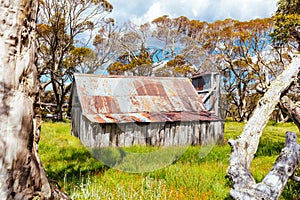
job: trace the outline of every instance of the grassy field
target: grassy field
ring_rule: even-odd
[[[42,127],[42,134],[39,149],[39,153],[46,169],[49,178],[59,185],[73,199],[89,199],[93,200],[104,199],[187,199],[230,199],[229,194],[230,184],[229,180],[225,177],[227,168],[229,164],[230,148],[226,141],[230,138],[235,138],[242,132],[244,124],[233,122],[226,122],[225,127],[225,144],[212,147],[190,147],[186,148],[184,154],[171,164],[153,172],[135,173],[129,173],[105,166],[103,163],[93,157],[90,150],[81,145],[80,141],[76,138],[70,135],[70,124],[66,123],[44,123]],[[293,131],[298,133],[297,127],[291,123],[279,124],[270,122],[265,129],[255,158],[251,166],[251,170],[256,180],[259,182],[270,169],[284,144],[286,131]],[[300,186],[290,180],[282,195],[281,199],[300,199]],[[130,148],[122,149],[128,152],[144,153],[159,150],[156,148],[135,146]]]

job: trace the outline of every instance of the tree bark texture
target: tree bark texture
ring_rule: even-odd
[[[62,193],[56,191],[49,183],[45,172],[37,153],[38,147],[40,121],[34,106],[39,88],[36,66],[36,37],[35,33],[37,12],[38,0],[2,0],[0,3],[0,16],[1,20],[0,27],[0,101],[0,193],[0,199],[32,199],[36,197],[43,199],[63,198]]]
[[[271,83],[270,87],[259,102],[247,124],[246,124],[242,133],[236,140],[229,140],[229,144],[231,145],[232,149],[230,160],[230,165],[227,170],[227,174],[232,183],[232,188],[229,194],[235,199],[278,199],[288,179],[298,167],[298,153],[299,147],[296,142],[296,133],[287,132],[286,147],[283,149],[274,166],[269,173],[263,180],[261,183],[256,183],[250,171],[250,166],[257,150],[262,131],[266,125],[276,105],[279,103],[282,93],[286,91],[295,80],[300,70],[300,60],[299,55],[293,57],[292,63]]]
[[[298,104],[295,104],[291,99],[286,96],[285,96],[281,98],[281,102],[280,102],[282,106],[285,110],[285,111],[297,126],[300,132],[300,106],[298,101]]]

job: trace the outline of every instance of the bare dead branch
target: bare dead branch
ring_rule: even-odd
[[[297,126],[300,131],[300,107],[292,101],[289,97],[285,96],[284,95],[281,99],[281,105],[285,110],[285,111],[288,115],[293,121]]]
[[[298,166],[298,154],[299,146],[296,142],[296,133],[287,132],[286,145],[269,174],[265,177],[261,183],[256,183],[250,171],[250,166],[257,150],[262,131],[268,122],[270,116],[279,102],[282,93],[286,91],[296,78],[300,70],[300,56],[295,56],[291,64],[284,70],[282,74],[275,79],[271,84],[269,89],[259,102],[257,106],[239,138],[235,140],[229,140],[229,144],[231,145],[232,149],[230,160],[230,165],[227,170],[227,174],[232,183],[232,188],[230,192],[231,196],[236,199],[278,199],[289,177],[291,177]]]

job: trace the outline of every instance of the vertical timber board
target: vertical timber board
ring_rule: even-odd
[[[159,134],[159,146],[165,146],[164,142],[165,144],[165,136],[166,138],[165,131],[166,123],[159,123],[159,131],[158,129],[159,133],[158,136]]]
[[[140,134],[139,138],[140,144],[146,146],[147,142],[146,143],[147,133],[147,127],[143,122],[140,126]]]
[[[194,129],[195,122],[189,122],[188,125],[188,131],[187,129],[188,137],[188,143],[189,145],[193,144],[194,132],[193,133]]]
[[[208,144],[209,144],[214,141],[214,128],[213,130],[214,126],[213,127],[214,124],[210,122],[207,122],[207,126],[208,128],[207,133],[209,137],[209,139]]]
[[[189,126],[190,128],[190,122],[186,122],[185,124],[185,128],[184,128],[186,135],[185,133],[186,137],[185,144],[183,145],[188,145],[189,144],[190,132],[189,133],[190,129]]]
[[[80,135],[80,139],[84,146],[88,145],[87,144],[86,142],[87,134],[85,117],[83,115],[82,118],[82,126]]]
[[[91,131],[90,133],[91,128],[89,120],[88,121],[85,117],[85,137],[86,135],[85,139],[85,143],[87,147],[91,147]]]
[[[151,122],[150,124],[146,126],[146,145],[152,146],[151,145],[151,138],[152,137],[151,133],[152,135],[151,128],[152,127]]]
[[[218,139],[218,131],[217,133],[218,129],[218,122],[216,121],[214,122],[210,122],[211,127],[210,134],[212,134],[213,140],[213,141],[211,142],[216,143]]]
[[[155,123],[156,125],[156,145],[159,146],[160,146],[161,138],[161,127],[162,123]]]
[[[169,141],[171,140],[170,137],[170,125],[171,127],[170,122],[166,122],[165,124],[164,131],[165,138],[164,139],[164,146],[169,147],[171,142]]]
[[[81,111],[82,113],[80,103],[78,97],[77,89],[74,88],[76,88],[75,83],[74,83],[72,99],[71,119],[71,134],[77,137],[79,137],[80,125],[80,121]],[[77,106],[74,106],[75,105]]]
[[[203,131],[204,133],[203,128],[203,123],[201,122],[199,122],[199,143],[200,145],[204,144],[203,139],[204,141],[203,136]]]
[[[119,144],[121,132],[120,124],[116,124],[115,137],[115,144],[113,145],[117,146],[121,145]]]
[[[157,132],[158,127],[157,123],[151,123],[151,146],[157,146],[157,142],[158,142],[157,138],[158,130]]]
[[[208,139],[207,138],[207,143],[206,144],[212,143],[211,142],[213,139],[213,135],[211,133],[211,127],[212,127],[211,123],[207,123],[206,121],[206,127],[207,127],[206,131],[206,135]]]
[[[205,129],[205,134],[206,140],[205,138],[206,143],[204,144],[209,144],[212,138],[212,135],[210,133],[210,123],[204,122],[205,126],[206,131]]]
[[[81,121],[81,124],[80,137],[79,137],[83,145],[87,144],[85,142],[85,136],[86,138],[85,134],[86,134],[85,130],[86,132],[85,127],[85,119],[83,115],[81,117],[80,123]]]
[[[187,143],[187,138],[186,123],[184,122],[180,122],[179,125],[177,134],[178,136],[178,144],[179,146],[184,145]]]
[[[176,123],[174,122],[171,123],[170,132],[170,146],[175,146],[176,145],[175,140],[176,125]]]
[[[125,143],[125,129],[126,125],[123,123],[122,123],[118,124],[118,125],[120,129],[120,132],[118,140],[118,146],[120,147],[124,147]]]
[[[83,115],[81,114],[79,118],[78,124],[79,122],[80,125],[79,126],[80,128],[78,133],[78,137],[81,141],[82,138],[83,130],[83,122],[84,124],[83,119]]]
[[[129,147],[132,146],[133,140],[133,126],[132,128],[133,124],[131,123],[126,123],[125,132],[125,147]]]
[[[213,134],[212,136],[210,129],[211,131],[211,123],[207,122],[205,122],[206,126],[206,138],[207,136],[206,144],[210,144],[212,140]]]
[[[82,116],[82,110],[81,108],[75,113],[77,113],[76,116],[75,121],[74,121],[77,133],[77,137],[79,137],[81,131],[81,127],[82,123],[81,124]]]
[[[207,132],[206,123],[202,122],[201,122],[201,145],[206,144],[207,144],[207,135],[206,130]]]
[[[110,146],[115,147],[116,147],[116,138],[117,140],[116,135],[117,126],[114,122],[111,126],[110,140],[109,138],[110,142]]]
[[[200,136],[199,138],[200,134],[200,122],[198,121],[194,123],[194,127],[193,132],[194,132],[193,143],[195,145],[199,145],[200,141]]]
[[[72,135],[77,136],[75,137],[79,137],[80,127],[80,123],[81,109],[79,108],[72,108],[72,121],[71,126],[72,124],[72,129],[71,131]]]
[[[102,129],[99,123],[94,123],[93,126],[93,132],[94,144],[93,148],[97,148],[100,147],[100,143],[101,139],[100,141],[99,136],[101,136],[101,129]]]
[[[92,135],[91,133],[92,129],[91,124],[86,118],[86,129],[87,127],[86,132],[87,139],[86,137],[87,147],[91,148],[92,146]]]
[[[175,122],[175,126],[174,137],[174,145],[177,146],[179,145],[179,138],[180,124],[179,122]]]
[[[208,134],[210,135],[210,139],[209,144],[216,142],[217,139],[214,127],[215,127],[216,124],[213,122],[208,122],[209,126],[209,130]]]
[[[108,124],[105,124],[105,130],[101,137],[101,147],[108,147],[110,144],[110,138],[111,128],[112,128],[110,123],[106,123]]]
[[[224,121],[220,121],[220,126],[219,124],[220,129],[219,133],[220,133],[219,139],[219,143],[221,144],[224,143],[224,128],[225,124]]]
[[[133,145],[138,145],[139,143],[140,128],[140,126],[136,123],[134,123],[133,126]]]
[[[215,143],[220,143],[221,139],[221,134],[222,136],[221,131],[221,123],[220,121],[216,121],[215,123],[214,121],[214,129],[215,139]]]
[[[175,124],[174,126],[175,123],[174,122],[170,122],[169,133],[169,146],[174,146],[174,134]]]
[[[151,146],[156,146],[157,141],[156,130],[156,123],[151,123]]]
[[[155,141],[156,141],[154,132],[153,131],[154,127],[154,123],[150,123],[148,127],[148,131],[149,135],[148,135],[150,143],[148,144],[151,146],[155,146]]]

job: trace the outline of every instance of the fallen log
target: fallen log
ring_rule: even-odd
[[[261,183],[256,183],[250,171],[250,167],[257,149],[262,132],[276,106],[280,101],[282,95],[297,78],[297,76],[300,70],[300,59],[298,55],[293,58],[292,63],[272,82],[269,88],[258,104],[247,124],[246,124],[242,133],[236,140],[232,139],[228,141],[232,148],[232,152],[230,158],[230,164],[227,170],[227,175],[232,183],[232,188],[229,194],[235,199],[278,199],[287,181],[298,167],[299,147],[296,141],[296,134],[291,132],[287,132],[286,145],[277,159],[275,165]]]

